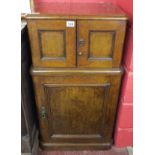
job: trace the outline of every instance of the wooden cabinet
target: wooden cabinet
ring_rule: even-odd
[[[27,19],[32,56],[33,65],[31,71],[34,85],[40,129],[40,144],[43,148],[58,149],[107,149],[112,145],[114,125],[121,78],[122,74],[121,61],[123,50],[123,45],[125,34],[127,16],[120,11],[116,7],[97,5],[101,10],[100,14],[90,14],[90,10],[97,10],[95,5],[90,8],[87,15],[77,11],[77,15],[70,14],[70,16],[60,12],[59,16],[50,11],[48,15],[43,13],[27,15]],[[49,8],[44,5],[43,6],[42,10]],[[108,13],[106,8],[110,8]]]

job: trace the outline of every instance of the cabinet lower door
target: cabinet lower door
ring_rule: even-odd
[[[112,135],[114,122],[115,112],[117,104],[118,91],[119,89],[120,75],[92,74],[66,74],[62,75],[44,75],[34,76],[33,78],[35,86],[37,105],[40,123],[41,143],[45,148],[48,147],[55,149],[91,149],[100,149],[109,148],[111,144],[112,140]]]

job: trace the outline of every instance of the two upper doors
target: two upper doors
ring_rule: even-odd
[[[34,19],[36,20],[28,20],[28,26],[32,52],[32,58],[34,67],[77,67],[106,68],[119,67],[120,65],[122,55],[122,51],[125,33],[126,21],[120,20],[60,20],[40,20]]]

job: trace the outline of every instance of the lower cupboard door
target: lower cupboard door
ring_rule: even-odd
[[[54,144],[65,143],[79,144],[83,143],[84,144],[89,143],[98,144],[108,142],[106,143],[111,143],[114,121],[117,103],[117,100],[119,88],[120,76],[113,77],[105,76],[100,75],[100,79],[96,79],[96,84],[94,81],[92,75],[88,76],[88,80],[84,77],[68,77],[61,79],[63,77],[45,77],[37,76],[32,79],[34,79],[38,112],[39,110],[40,129],[42,142]]]

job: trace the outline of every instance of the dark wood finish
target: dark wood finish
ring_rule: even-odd
[[[33,77],[36,93],[37,107],[40,119],[41,138],[42,144],[45,147],[53,149],[61,148],[76,149],[92,149],[101,149],[110,147],[112,140],[112,135],[114,120],[116,109],[121,76],[122,73],[120,69],[107,73],[106,70],[93,71],[85,70],[77,70],[72,72],[72,70],[64,71],[48,72],[48,70],[43,70],[47,73],[45,74],[40,70],[32,70]],[[39,114],[44,106],[46,110],[46,117],[43,117]]]
[[[28,41],[28,37],[26,23],[22,23],[21,40],[21,100],[22,98],[21,103],[21,150],[22,154],[27,153],[31,154],[32,155],[37,155],[38,147],[38,131],[36,122],[35,111],[35,105],[33,89],[32,83],[32,79],[30,75],[29,71],[31,64],[31,58],[29,45]]]
[[[87,149],[107,149],[111,147],[113,139],[112,135],[113,131],[116,112],[117,102],[122,73],[121,62],[123,45],[124,41],[127,17],[120,9],[114,6],[100,4],[88,5],[76,3],[76,8],[74,4],[61,6],[55,10],[49,2],[48,6],[44,3],[41,5],[35,7],[37,12],[42,14],[31,14],[26,17],[28,24],[30,42],[31,44],[33,65],[31,71],[33,79],[35,92],[36,104],[38,114],[40,129],[40,146],[45,149],[68,149],[72,150]],[[80,11],[76,10],[77,7],[81,7]]]

